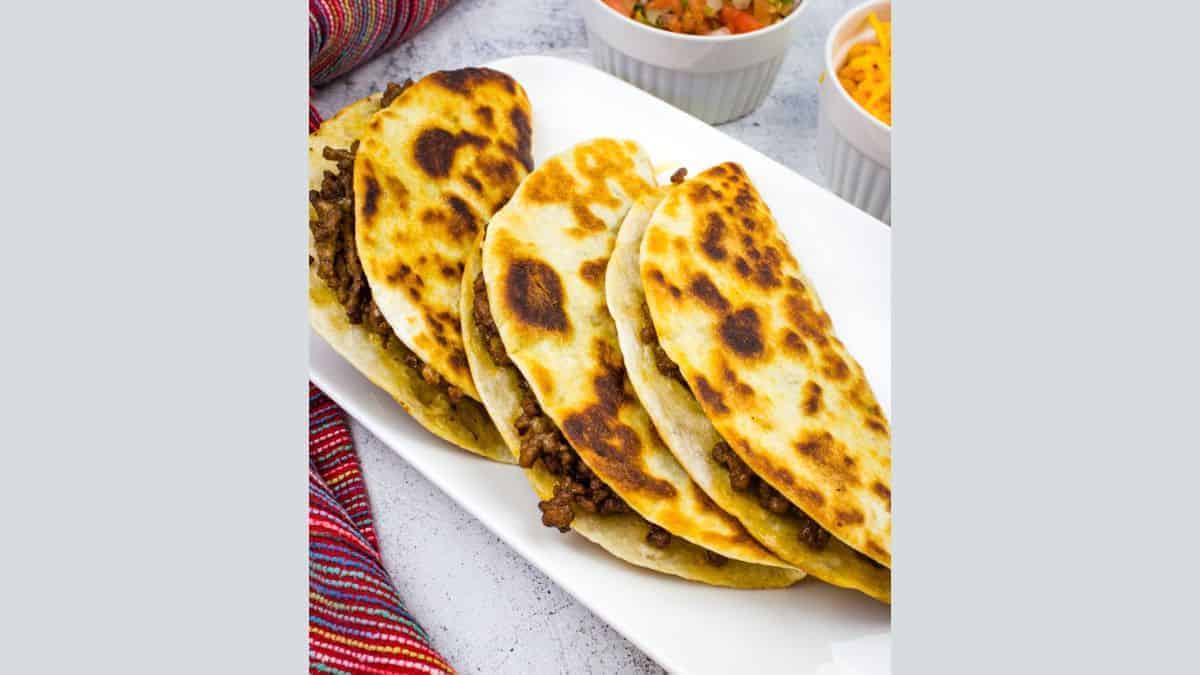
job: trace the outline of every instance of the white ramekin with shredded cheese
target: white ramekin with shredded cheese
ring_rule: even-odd
[[[596,66],[711,124],[719,124],[745,116],[760,105],[774,84],[785,55],[807,6],[812,0],[798,0],[788,16],[774,24],[746,33],[727,35],[691,35],[671,32],[646,25],[622,15],[600,0],[576,0],[586,25],[590,50]]]
[[[818,163],[827,180],[828,187],[837,195],[871,215],[887,223],[891,223],[891,127],[873,116],[850,96],[839,81],[837,75],[852,45],[865,41],[876,41],[867,17],[873,12],[880,21],[891,21],[891,0],[872,0],[851,10],[835,24],[826,42],[824,53],[824,69],[819,87]]]

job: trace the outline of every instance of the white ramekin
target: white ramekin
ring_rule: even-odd
[[[852,44],[875,38],[866,18],[873,10],[882,22],[891,20],[891,0],[872,0],[853,9],[835,24],[826,42],[824,53],[824,73],[819,89],[818,161],[832,191],[855,206],[887,223],[891,224],[891,128],[874,117],[850,97],[835,75]]]
[[[720,124],[746,115],[760,105],[773,85],[802,13],[813,0],[804,0],[782,21],[757,31],[732,36],[699,36],[673,33],[644,25],[620,14],[600,0],[576,0],[586,25],[590,50],[598,67],[711,124]]]

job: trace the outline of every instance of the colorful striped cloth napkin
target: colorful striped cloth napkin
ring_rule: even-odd
[[[381,561],[363,477],[343,411],[320,390],[310,384],[309,566],[310,570],[309,651],[310,673],[331,674],[452,674],[454,670],[430,644],[426,633],[404,607]]]
[[[393,46],[421,29],[436,15],[451,4],[454,0],[310,0],[309,50],[310,60],[310,85],[320,85],[336,78]]]
[[[423,674],[451,674],[456,672],[429,643],[426,633],[402,604],[380,557],[365,485],[344,412],[321,391],[310,383],[309,565],[310,569],[309,651],[310,673]],[[310,0],[310,88],[338,77],[418,31],[454,0]],[[320,127],[321,115],[309,104],[309,133]]]

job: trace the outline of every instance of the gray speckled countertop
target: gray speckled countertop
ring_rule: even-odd
[[[523,559],[360,425],[352,423],[374,512],[384,561],[408,606],[427,629],[435,646],[463,673],[660,673],[658,666]],[[418,76],[430,71],[474,65],[508,56],[540,53],[589,63],[585,30],[572,0],[460,0],[413,39],[316,92],[314,103],[325,116],[394,80]],[[745,118],[720,126],[721,130],[823,185],[816,162],[817,89],[822,41],[835,20],[858,0],[807,0],[811,3],[773,90],[763,106]]]

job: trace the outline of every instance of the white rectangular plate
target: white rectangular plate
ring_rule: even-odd
[[[578,536],[542,527],[533,491],[520,471],[479,458],[432,437],[314,334],[310,335],[311,379],[358,420],[528,560],[668,670],[681,673],[777,672],[812,673],[831,659],[832,644],[889,632],[889,608],[856,593],[809,580],[786,590],[742,591],[709,587],[626,565]],[[607,74],[574,62],[545,57],[515,57],[486,64],[512,75],[525,87],[533,106],[534,159],[537,163],[579,141],[601,136],[635,139],[646,148],[655,164],[680,163],[693,174],[725,160],[741,162],[778,220],[793,251],[816,286],[839,335],[864,368],[882,406],[890,414],[890,233],[888,228],[794,172],[698,120]]]

